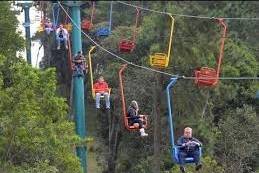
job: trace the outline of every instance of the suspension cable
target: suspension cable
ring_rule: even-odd
[[[194,77],[187,77],[173,74],[169,73],[154,69],[148,67],[135,64],[121,57],[110,51],[106,49],[96,42],[87,34],[83,31],[82,31],[80,26],[76,25],[75,21],[72,18],[65,9],[62,4],[58,1],[58,3],[63,11],[64,11],[70,20],[78,30],[82,33],[94,44],[101,49],[107,53],[124,62],[130,65],[147,70],[158,73],[166,75],[172,77],[177,77],[177,76],[187,80],[192,80],[196,78]],[[259,77],[227,77],[211,78],[205,77],[207,78],[199,78],[202,79],[213,79],[230,80],[258,80],[259,78]],[[167,15],[169,14],[167,13],[166,13]]]

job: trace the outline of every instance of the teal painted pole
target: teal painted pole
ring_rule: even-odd
[[[81,138],[85,138],[86,136],[86,121],[85,108],[84,95],[85,97],[84,90],[84,73],[80,74],[73,72],[73,79],[72,77],[73,83],[73,107],[72,107],[75,120],[76,128],[76,132]],[[80,8],[80,4],[76,1],[70,1],[71,7],[73,24],[72,35],[72,54],[75,55],[78,51],[82,51],[81,30],[81,23]],[[78,157],[79,157],[81,164],[84,173],[87,173],[87,150],[86,146],[77,146],[76,151]]]
[[[23,25],[25,27],[26,43],[26,55],[27,61],[30,65],[31,63],[31,45],[30,28],[30,15],[29,17],[30,8],[32,5],[32,3],[30,2],[24,2],[20,3],[17,3],[17,5],[22,7],[24,10],[25,17],[25,21]]]

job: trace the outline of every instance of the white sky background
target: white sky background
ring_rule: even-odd
[[[30,32],[32,38],[35,34],[37,30],[40,25],[40,11],[36,11],[36,8],[32,6],[30,9],[30,21],[31,23],[30,28]],[[36,67],[37,54],[38,54],[39,48],[41,44],[40,40],[36,40],[32,41],[31,39],[31,58],[32,66],[35,67]],[[23,24],[25,21],[24,11],[19,14],[21,15],[17,15],[17,19],[19,20],[19,25],[18,30],[21,31],[22,31],[22,35],[25,39],[25,28],[23,25]],[[41,60],[44,54],[43,46],[42,46],[39,53],[37,65],[37,69],[39,67],[39,63]],[[25,60],[26,60],[26,49],[24,49],[24,51],[20,53]],[[21,11],[22,8],[20,7],[15,7],[13,8],[18,9]],[[31,1],[21,1],[24,2],[33,2]],[[18,2],[22,2],[20,1],[15,1]]]

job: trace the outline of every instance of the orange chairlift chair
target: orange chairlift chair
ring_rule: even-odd
[[[38,26],[37,31],[39,32],[43,32],[44,30],[45,25],[44,27],[45,23],[45,16],[43,12],[43,4],[41,3],[44,3],[40,1],[39,3],[40,11],[41,11],[40,14],[40,19],[41,17],[40,22],[40,26]]]
[[[173,18],[171,14],[169,14],[169,15],[171,19],[171,25],[170,36],[168,46],[168,50],[167,54],[165,53],[156,53],[152,55],[150,55],[149,62],[150,60],[150,65],[157,68],[164,68],[168,67],[170,56],[172,44],[172,38],[173,34],[174,24],[175,19]]]
[[[135,26],[133,30],[133,35],[131,40],[125,39],[120,40],[119,45],[119,51],[125,53],[130,53],[135,49],[136,43],[137,28],[139,16],[140,11],[137,7],[136,10],[136,11]]]
[[[222,29],[221,39],[219,56],[217,60],[217,64],[216,68],[202,67],[195,70],[195,83],[199,86],[215,86],[218,84],[219,78],[220,69],[222,62],[224,51],[224,43],[226,35],[227,29],[227,27],[223,19],[219,18],[220,19],[217,19]]]
[[[95,2],[92,2],[92,7],[90,20],[86,19],[83,19],[82,24],[81,22],[81,27],[83,30],[90,31],[92,29],[93,25],[93,20],[95,9]]]
[[[68,32],[71,32],[72,30],[72,24],[68,22],[68,16],[66,15],[64,27]],[[68,7],[67,12],[69,9]]]
[[[139,128],[138,123],[136,123],[132,125],[131,125],[129,121],[129,117],[127,115],[125,99],[124,92],[122,74],[125,69],[126,69],[127,65],[128,64],[124,64],[119,71],[119,75],[120,89],[122,105],[122,111],[123,115],[124,125],[127,130],[132,131],[139,130]],[[143,120],[144,120],[143,125],[146,130],[147,126],[147,116],[144,115]]]

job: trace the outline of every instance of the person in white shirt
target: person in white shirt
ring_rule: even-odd
[[[56,31],[57,43],[58,46],[57,47],[58,51],[60,48],[61,41],[65,41],[64,42],[66,49],[68,49],[68,45],[67,43],[69,35],[67,30],[64,28],[63,27],[62,23]]]

